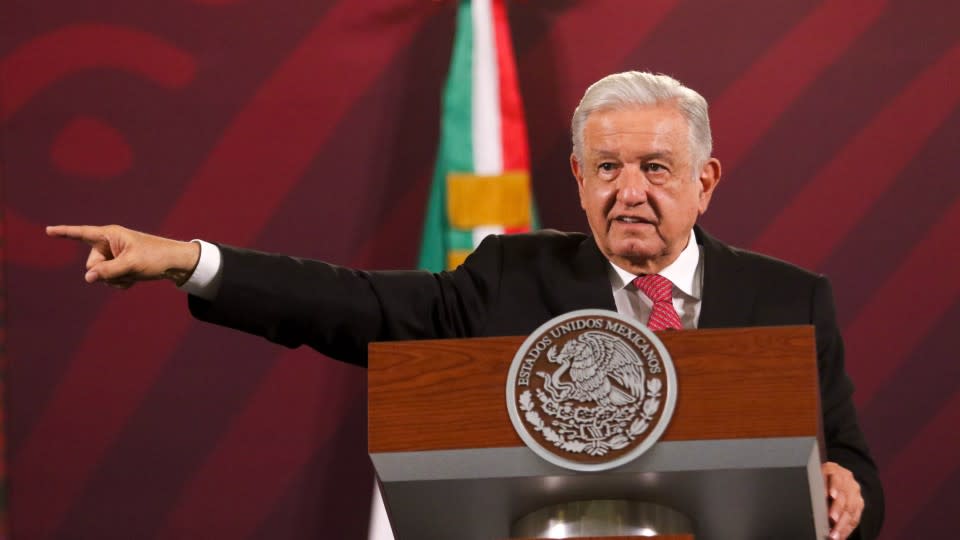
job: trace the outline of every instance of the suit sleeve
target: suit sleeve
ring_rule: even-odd
[[[465,337],[478,334],[486,324],[487,314],[498,293],[502,250],[498,237],[488,237],[461,267],[451,272],[400,271],[366,272],[316,261],[221,246],[223,271],[219,294],[211,301],[189,296],[190,311],[197,319],[254,334],[288,347],[307,345],[333,358],[359,365],[366,365],[367,345],[373,341]]]
[[[851,538],[869,540],[877,537],[883,521],[884,511],[884,497],[876,466],[868,450],[864,436],[859,426],[853,400],[853,386],[844,369],[844,348],[837,324],[831,286],[826,278],[820,277],[815,284],[812,303],[813,309],[812,319],[816,329],[816,335],[824,425],[824,433],[828,460],[835,462],[851,471],[860,484],[865,506],[860,525]]]

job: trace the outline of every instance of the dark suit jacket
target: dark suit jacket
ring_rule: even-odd
[[[591,237],[576,233],[545,231],[530,234],[488,237],[458,270],[436,274],[419,271],[364,272],[313,261],[222,247],[223,269],[221,288],[213,303],[190,297],[190,308],[196,318],[259,335],[292,348],[305,343],[330,357],[364,366],[368,342],[374,341],[528,334],[548,319],[575,309],[598,308],[616,310],[608,276],[608,263]],[[852,399],[853,387],[844,370],[843,345],[836,322],[830,284],[825,278],[781,261],[725,245],[696,228],[697,241],[703,246],[704,276],[699,328],[807,324],[815,325],[827,457],[852,471],[861,485],[866,505],[858,535],[864,540],[876,537],[883,519],[883,495],[876,470],[859,427]]]

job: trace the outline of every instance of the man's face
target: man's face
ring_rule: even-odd
[[[615,264],[633,273],[655,273],[674,261],[685,247],[696,219],[706,210],[720,175],[719,161],[711,159],[695,172],[686,120],[672,103],[654,106],[637,106],[616,110],[597,111],[590,115],[584,125],[582,163],[571,155],[571,165],[579,187],[580,200],[598,247]]]

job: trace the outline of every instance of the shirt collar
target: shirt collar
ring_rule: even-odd
[[[661,271],[660,275],[670,280],[675,287],[691,298],[700,300],[700,292],[696,286],[698,266],[700,262],[701,254],[692,228],[687,245],[675,261]],[[616,290],[621,289],[632,283],[637,276],[608,261],[613,271],[609,273],[612,286]]]

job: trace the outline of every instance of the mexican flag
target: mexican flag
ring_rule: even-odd
[[[504,0],[459,0],[453,54],[443,97],[440,142],[425,221],[418,267],[436,272],[458,266],[486,235],[527,231],[537,227],[531,192],[527,136]],[[389,540],[393,538],[379,491],[375,485],[369,540]]]
[[[529,231],[537,226],[531,191],[529,156],[526,130],[504,0],[459,0],[452,60],[443,98],[440,143],[425,220],[419,267],[433,271],[456,268],[486,235]]]

